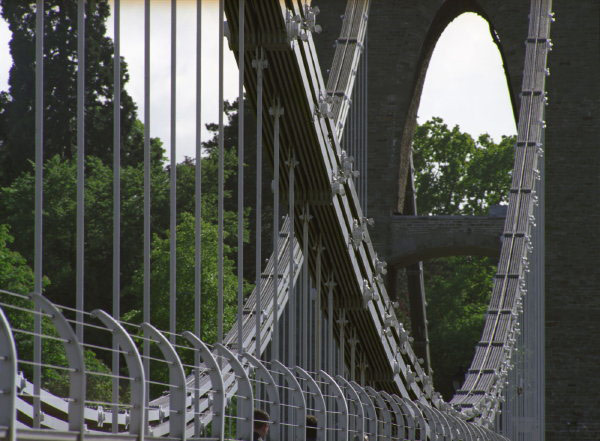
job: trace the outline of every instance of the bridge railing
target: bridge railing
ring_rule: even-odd
[[[2,365],[0,404],[2,411],[0,423],[7,439],[51,438],[57,440],[70,439],[74,436],[97,437],[110,434],[111,439],[135,439],[166,437],[174,439],[250,440],[253,436],[253,413],[256,408],[266,410],[270,416],[270,440],[277,441],[284,439],[305,440],[307,428],[307,416],[313,415],[318,440],[344,441],[360,439],[381,440],[496,439],[492,432],[464,421],[459,413],[450,408],[440,411],[431,406],[357,384],[338,375],[333,376],[324,371],[312,372],[297,366],[287,366],[275,360],[267,362],[218,344],[207,345],[191,332],[176,335],[174,344],[168,332],[158,330],[149,324],[135,325],[116,320],[100,309],[84,314],[84,323],[68,317],[75,311],[51,303],[36,294],[24,296],[2,290],[0,314],[0,361]],[[56,343],[52,350],[65,356],[61,363],[42,363],[46,373],[67,376],[67,386],[48,383],[39,396],[43,413],[39,429],[33,427],[33,409],[34,387],[22,374],[31,364],[31,338],[34,334],[31,316],[41,314],[45,320],[41,337]],[[117,352],[124,359],[123,368],[118,373],[93,371],[83,351],[90,346],[78,340],[74,328],[79,324],[107,334],[106,345],[93,345],[96,351]],[[120,402],[103,401],[85,394],[98,394],[93,389],[95,376],[117,379],[122,391]],[[149,376],[144,373],[142,345],[145,340],[157,348],[148,355],[153,362]],[[113,348],[111,336],[119,343]]]

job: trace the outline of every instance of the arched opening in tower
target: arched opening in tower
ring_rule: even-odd
[[[482,16],[468,11],[458,16],[445,27],[430,52],[424,56],[422,78],[417,80],[415,101],[418,105],[416,125],[412,137],[412,154],[403,201],[398,205],[403,215],[441,216],[437,220],[447,219],[448,246],[457,241],[462,221],[468,235],[476,216],[482,219],[503,216],[503,206],[507,201],[513,157],[514,136],[516,132],[514,112],[499,45],[499,37]],[[398,292],[405,291],[404,308],[410,319],[415,340],[429,341],[430,365],[436,387],[448,400],[463,382],[465,370],[469,366],[482,331],[497,260],[486,256],[470,255],[457,244],[456,255],[446,248],[443,256],[406,267],[405,271],[399,271]]]

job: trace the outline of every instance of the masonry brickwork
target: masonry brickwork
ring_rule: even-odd
[[[547,85],[550,104],[547,109],[546,154],[546,308],[545,312],[546,360],[546,440],[600,440],[600,377],[597,373],[600,362],[600,224],[600,77],[600,2],[596,0],[553,0],[557,21],[551,28],[554,50],[549,57],[550,76]],[[377,222],[371,236],[377,249],[383,249],[394,227],[393,217],[403,206],[408,170],[408,156],[423,84],[430,57],[438,37],[450,21],[464,12],[476,12],[486,18],[497,36],[516,118],[518,109],[528,23],[529,0],[373,0],[369,16],[368,44],[369,98],[368,214]],[[346,0],[315,0],[322,12],[318,19],[325,29],[323,35],[318,38],[321,66],[330,66],[333,53],[331,46],[337,37]]]
[[[390,228],[390,235],[388,239],[385,254],[388,265],[402,267],[433,258],[458,255],[476,255],[496,258],[500,255],[501,238],[505,219],[501,217],[473,216],[410,216],[396,215],[391,217]]]

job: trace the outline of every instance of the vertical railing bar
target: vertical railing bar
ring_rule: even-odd
[[[77,56],[78,60],[77,69],[77,169],[77,190],[76,229],[76,309],[78,310],[76,314],[77,319],[76,332],[78,340],[83,342],[84,277],[84,192],[85,178],[84,174],[85,142],[84,108],[85,104],[85,0],[78,0],[77,17],[78,26],[77,31]]]
[[[306,203],[303,215],[303,281],[303,290],[301,298],[302,304],[302,317],[303,321],[302,326],[302,348],[303,352],[302,359],[302,366],[308,369],[309,363],[308,348],[309,344],[308,329],[310,325],[309,317],[310,301],[310,288],[308,272],[309,258],[309,222],[312,216],[310,215],[308,202]]]
[[[364,61],[364,69],[365,85],[364,92],[365,110],[364,119],[365,128],[364,137],[364,148],[363,181],[364,203],[363,210],[364,216],[367,216],[368,210],[368,202],[367,198],[368,192],[368,120],[369,111],[368,102],[368,40],[367,36],[368,34],[368,27],[365,36],[364,47],[365,49],[363,63]]]
[[[169,389],[169,436],[182,441],[186,441],[186,407],[187,389],[185,372],[179,356],[174,347],[164,335],[164,334],[149,323],[141,323],[141,329],[145,337],[154,341],[161,352],[164,360],[168,365],[169,378],[168,382],[170,386]]]
[[[345,354],[346,330],[346,326],[349,322],[346,318],[346,311],[343,307],[340,311],[340,318],[337,322],[339,326],[339,330],[340,350],[339,352],[340,362],[338,374],[345,377]]]
[[[262,294],[261,290],[262,286],[262,210],[262,139],[263,105],[262,86],[263,70],[267,64],[264,58],[263,49],[257,49],[256,56],[253,65],[257,71],[257,122],[256,135],[257,139],[256,158],[256,249],[255,256],[256,288],[256,316],[255,314],[256,326],[255,340],[256,348],[255,355],[257,359],[261,359],[261,319],[262,313],[261,298]]]
[[[357,336],[355,327],[353,328],[351,340],[350,338],[351,352],[350,358],[351,356],[350,367],[350,378],[352,381],[356,381],[356,346],[358,342]]]
[[[290,158],[287,162],[289,169],[288,202],[289,203],[288,210],[289,222],[290,226],[288,235],[289,253],[288,295],[288,309],[289,315],[288,339],[287,343],[289,350],[289,366],[297,366],[297,347],[296,328],[298,312],[297,303],[297,295],[294,282],[295,265],[294,258],[295,222],[294,192],[295,178],[295,159],[292,152]]]
[[[120,202],[121,192],[120,183],[121,151],[121,126],[120,122],[121,114],[120,110],[121,102],[121,89],[120,72],[121,68],[120,55],[120,0],[114,0],[114,57],[113,86],[114,90],[113,105],[113,159],[113,258],[112,315],[114,319],[120,320],[120,240],[121,206]],[[112,409],[112,433],[118,433],[118,418],[119,386],[119,378],[112,378],[112,400],[115,404]],[[112,373],[119,374],[119,355],[116,351],[119,347],[116,335],[113,334],[112,343],[114,351],[112,355]]]
[[[270,113],[274,118],[274,163],[273,168],[274,172],[273,187],[273,237],[274,257],[273,280],[273,323],[272,346],[272,357],[275,361],[279,359],[279,343],[278,302],[279,272],[279,181],[280,143],[279,136],[280,126],[279,119],[283,114],[283,110],[277,98],[275,105],[270,108]]]
[[[42,295],[42,274],[43,260],[42,256],[43,246],[43,167],[44,95],[44,66],[43,62],[44,44],[44,0],[37,0],[36,7],[36,55],[35,88],[35,209],[34,256],[34,292]],[[34,369],[33,428],[39,428],[41,420],[41,404],[40,400],[41,386],[41,376],[42,346],[40,335],[42,331],[41,315],[36,313],[34,317],[34,347],[33,356],[35,364]],[[39,312],[40,308],[36,306],[34,311]]]
[[[150,23],[150,0],[145,0],[144,9],[144,180],[143,247],[144,260],[143,265],[143,321],[151,324],[150,309],[151,265],[150,252],[151,254],[151,227],[150,223],[151,207],[151,151],[150,128]],[[145,340],[143,344],[144,368],[146,379],[150,379],[150,366],[149,361],[150,349],[149,342]],[[145,399],[145,421],[148,421],[149,384],[146,382]],[[149,426],[145,429],[149,431]]]
[[[245,50],[244,44],[245,34],[245,23],[244,16],[245,0],[239,0],[239,47],[238,64],[239,68],[238,87],[238,225],[237,231],[238,261],[237,263],[238,269],[237,273],[238,277],[237,320],[238,328],[237,332],[238,342],[238,350],[240,355],[244,351],[243,344],[243,325],[242,321],[243,303],[243,286],[244,282],[243,260],[244,211],[244,112],[245,108],[244,103],[244,84]]]
[[[176,189],[177,181],[176,146],[176,103],[177,45],[177,0],[171,0],[171,52],[170,81],[170,192],[170,257],[169,286],[169,326],[170,334],[169,338],[171,343],[175,343],[176,321],[176,297],[177,281],[176,277],[177,271],[177,220],[176,203],[177,193]]]
[[[201,311],[202,306],[201,299],[202,290],[201,286],[202,278],[202,242],[201,238],[202,230],[202,205],[202,160],[201,155],[202,151],[201,134],[202,77],[202,64],[201,60],[202,50],[201,42],[202,18],[202,0],[197,0],[196,5],[196,87],[195,158],[195,220],[194,224],[195,236],[195,255],[194,260],[195,264],[194,275],[194,332],[197,337],[201,338]],[[195,368],[194,414],[194,433],[195,437],[200,437],[202,431],[200,416],[200,392],[199,388],[200,376],[200,370]],[[199,367],[201,360],[200,353],[197,349],[194,353],[194,365]]]
[[[66,361],[71,369],[68,381],[69,386],[68,399],[68,429],[79,434],[78,439],[82,439],[85,428],[84,419],[86,388],[86,377],[84,355],[82,343],[77,337],[71,326],[59,309],[42,295],[33,293],[29,295],[29,299],[43,312],[48,315],[57,332],[59,337],[63,339],[63,346],[65,353]]]
[[[333,301],[333,290],[336,285],[334,281],[334,277],[332,272],[329,280],[326,284],[328,289],[327,298],[328,329],[327,342],[329,346],[327,353],[328,355],[328,363],[327,368],[329,372],[334,372],[334,362],[333,355],[334,357],[333,345],[333,324],[334,320]]]
[[[256,348],[255,352],[256,358],[260,360],[261,352],[261,347],[260,328],[262,312],[261,298],[262,278],[262,183],[262,116],[263,112],[262,93],[262,82],[263,70],[266,66],[266,60],[264,60],[262,48],[256,50],[256,58],[252,63],[256,70],[256,254],[255,258],[256,262],[256,323],[256,335],[255,340]]]
[[[223,262],[224,245],[223,241],[224,237],[224,228],[223,224],[224,210],[224,126],[223,117],[224,107],[223,96],[224,90],[223,77],[224,73],[223,69],[224,43],[224,0],[219,0],[219,16],[218,37],[219,43],[218,78],[218,109],[219,113],[218,120],[219,127],[218,140],[218,253],[217,251],[218,279],[217,324],[217,343],[223,343],[223,307],[224,285]]]
[[[314,370],[317,371],[324,368],[322,361],[322,342],[323,338],[322,327],[322,317],[321,294],[321,287],[322,269],[321,267],[322,253],[324,249],[321,242],[320,236],[317,245],[316,268],[316,280],[315,317],[315,365]]]

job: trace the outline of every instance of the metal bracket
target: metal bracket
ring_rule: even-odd
[[[325,118],[332,118],[335,116],[333,110],[332,110],[334,102],[333,97],[326,95],[320,95],[318,101],[318,106],[316,110],[317,114]]]
[[[308,31],[312,33],[317,33],[317,34],[322,32],[322,27],[316,23],[316,16],[320,13],[320,9],[317,6],[313,7],[308,4],[304,4],[304,18],[303,27]]]
[[[212,405],[212,409],[211,434],[213,438],[223,441],[225,433],[224,427],[225,411],[225,390],[223,382],[223,378],[221,370],[215,358],[204,342],[203,342],[194,334],[189,331],[184,331],[182,334],[199,353],[203,361],[208,367],[208,373],[211,384],[211,391],[213,392]],[[196,384],[194,388],[198,389],[200,385]]]
[[[72,370],[69,375],[69,399],[68,408],[69,430],[82,433],[85,431],[84,416],[85,403],[86,383],[85,365],[83,351],[83,347],[79,341],[75,333],[61,312],[47,299],[39,294],[31,293],[29,297],[41,311],[49,315],[52,322],[60,336],[65,340],[63,343],[69,365]]]
[[[380,283],[383,283],[383,278],[387,273],[387,262],[384,261],[379,259],[377,255],[376,255],[374,260],[375,276],[375,280]]]
[[[16,441],[16,402],[17,386],[16,382],[17,378],[17,356],[14,339],[11,332],[9,323],[1,307],[0,309],[0,372],[3,372],[0,376],[0,426],[8,427],[8,435],[5,441]]]
[[[345,396],[340,387],[330,375],[323,370],[319,370],[318,374],[325,383],[329,385],[331,389],[330,393],[334,396],[338,407],[337,412],[339,423],[336,427],[337,427],[338,434],[337,441],[349,441],[348,436],[349,419],[348,410],[348,405]],[[332,415],[334,419],[336,414],[332,408],[327,411]]]
[[[316,23],[316,17],[320,12],[318,7],[312,7],[309,5],[304,5],[304,17],[299,14],[294,14],[291,10],[286,10],[286,28],[289,42],[299,39],[306,42],[309,38],[309,33],[319,33],[322,31],[322,27]]]
[[[354,428],[355,436],[360,440],[364,440],[365,432],[364,434],[365,419],[363,406],[359,396],[350,383],[346,379],[337,374],[336,379],[339,384],[344,387],[348,397],[354,401],[356,409],[356,414],[352,414],[355,418]]]
[[[295,369],[297,376],[303,379],[306,383],[308,392],[313,393],[317,424],[317,441],[327,441],[327,420],[325,400],[321,391],[314,379],[303,369],[297,365]]]
[[[180,359],[176,351],[167,338],[150,323],[144,322],[141,327],[145,337],[154,341],[158,346],[164,358],[168,363],[170,389],[169,400],[169,433],[171,437],[185,441],[186,437],[186,401],[187,397],[186,378],[184,370]]]
[[[339,176],[346,180],[353,178],[357,178],[360,174],[359,171],[353,169],[354,158],[346,153],[346,151],[342,151],[340,155],[340,168],[338,171]]]
[[[126,331],[115,319],[103,310],[97,309],[91,312],[91,316],[103,323],[105,327],[111,331],[118,345],[124,352],[124,356],[131,379],[131,403],[132,405],[130,417],[129,432],[137,436],[138,441],[143,441],[145,428],[145,405],[146,401],[145,392],[145,376],[143,364],[138,350],[130,335]]]
[[[301,387],[293,373],[284,365],[275,359],[272,363],[273,370],[283,375],[287,382],[290,389],[290,394],[292,397],[292,403],[295,407],[295,410],[292,410],[296,420],[293,430],[296,435],[292,438],[296,441],[306,441],[306,402]]]
[[[379,295],[375,292],[375,288],[370,285],[368,281],[369,280],[364,279],[363,282],[362,292],[363,300],[363,304],[365,308],[368,306],[368,302],[371,301],[378,301],[379,299]]]
[[[280,398],[276,383],[270,372],[266,368],[261,361],[251,354],[245,351],[243,355],[246,358],[255,371],[256,380],[262,381],[265,386],[270,403],[270,407],[269,412],[271,421],[270,425],[269,438],[270,441],[279,441],[280,437]]]
[[[356,250],[363,241],[369,241],[369,239],[367,227],[374,225],[374,219],[364,217],[359,220],[355,219],[354,218],[353,223],[351,237],[351,243]]]
[[[336,175],[334,175],[331,180],[331,185],[332,193],[335,195],[345,196],[345,190],[344,185],[345,181]]]

